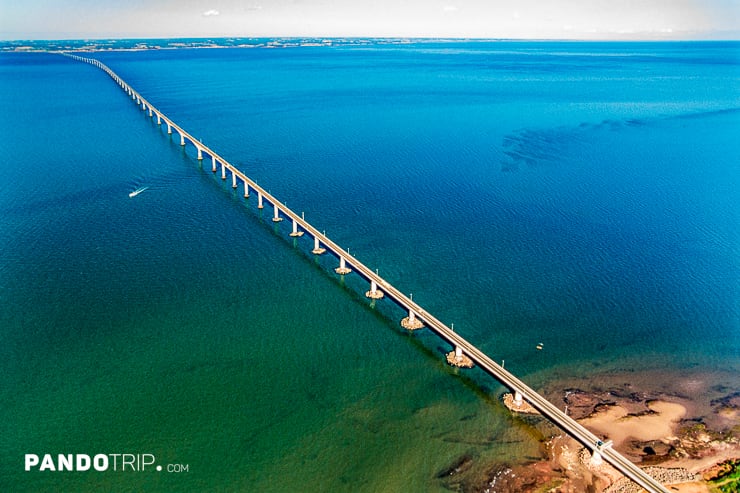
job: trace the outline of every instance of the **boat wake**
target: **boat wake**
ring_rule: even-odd
[[[150,187],[140,187],[133,191],[134,192],[129,193],[129,197],[132,198],[138,195],[148,189]]]

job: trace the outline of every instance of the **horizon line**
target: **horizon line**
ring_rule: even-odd
[[[260,36],[232,36],[228,35],[208,36],[152,36],[148,37],[134,36],[106,37],[75,37],[45,38],[5,38],[0,35],[0,43],[11,42],[44,42],[67,41],[122,41],[145,40],[205,40],[242,39],[257,40],[261,39],[270,40],[354,40],[410,40],[433,41],[536,41],[559,42],[705,42],[740,42],[740,37],[736,38],[627,38],[622,39],[608,38],[575,38],[497,37],[459,36],[368,36],[354,35],[350,36],[282,35]]]

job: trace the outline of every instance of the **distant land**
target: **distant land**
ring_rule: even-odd
[[[554,40],[540,39],[525,40],[501,38],[370,38],[309,38],[279,37],[273,38],[228,37],[224,38],[177,38],[95,39],[61,40],[0,40],[0,52],[45,52],[68,51],[90,52],[99,51],[131,51],[194,48],[287,48],[313,46],[314,47],[380,45],[386,44],[439,43],[510,41],[514,42],[531,41],[540,42]],[[555,40],[557,41],[578,43],[595,41],[571,40]]]
[[[129,51],[163,49],[199,48],[281,48],[305,46],[369,45],[386,44],[404,44],[414,42],[428,42],[461,41],[448,39],[372,38],[231,38],[182,38],[160,39],[111,39],[49,40],[24,40],[0,41],[0,51],[9,52],[86,51]]]

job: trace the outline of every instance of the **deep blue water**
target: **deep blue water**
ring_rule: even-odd
[[[740,185],[740,43],[560,43],[476,42],[281,49],[172,50],[94,53],[162,111],[230,161],[398,287],[536,388],[555,377],[624,370],[735,372],[740,368],[740,247],[737,191]],[[429,333],[404,334],[396,323],[404,314],[385,299],[370,308],[359,278],[336,279],[333,258],[310,256],[310,239],[288,240],[289,223],[277,227],[217,177],[138,109],[102,71],[53,54],[1,54],[0,59],[0,254],[0,399],[5,417],[0,427],[0,489],[11,491],[120,489],[289,491],[434,491],[443,487],[434,475],[463,453],[473,454],[479,467],[496,460],[517,462],[539,454],[535,433],[527,423],[513,422],[496,399],[503,389],[480,371],[458,372],[443,364],[445,345]],[[160,462],[189,463],[187,474],[113,473],[54,475],[22,472],[23,453],[154,453]],[[127,194],[142,185],[150,188],[132,200]]]

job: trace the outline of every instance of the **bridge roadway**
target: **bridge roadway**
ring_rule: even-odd
[[[299,228],[314,238],[316,249],[320,243],[338,258],[341,266],[349,265],[368,281],[377,285],[379,289],[454,347],[458,347],[481,368],[513,391],[519,394],[545,417],[589,449],[592,454],[597,454],[626,476],[649,492],[669,493],[663,485],[611,447],[611,442],[602,443],[601,439],[581,425],[477,348],[393,286],[306,221],[303,216],[299,216],[239,170],[184,130],[158,110],[110,69],[98,60],[61,53],[76,60],[92,64],[108,73],[143,109],[147,109],[180,134],[182,146],[187,139],[197,149],[199,160],[204,152],[212,157],[214,173],[218,162],[222,168],[222,178],[226,179],[225,170],[231,171],[234,189],[237,177],[244,185],[246,197],[249,187],[259,194],[261,207],[263,199],[274,206],[274,221],[282,220],[280,214],[293,222],[293,233]]]

